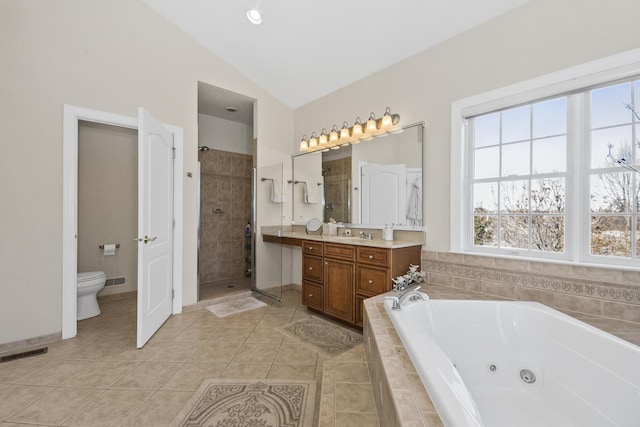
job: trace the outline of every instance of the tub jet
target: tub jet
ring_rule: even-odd
[[[532,384],[536,382],[536,377],[534,373],[527,369],[522,369],[520,372],[520,377],[524,382],[528,384]]]

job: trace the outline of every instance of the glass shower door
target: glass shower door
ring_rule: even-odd
[[[282,267],[283,249],[281,244],[264,242],[262,237],[263,233],[277,233],[283,227],[283,214],[289,203],[286,196],[284,177],[284,165],[280,163],[254,169],[253,184],[253,210],[254,214],[253,223],[254,229],[252,233],[254,250],[252,284],[252,290],[279,300],[282,300],[283,284],[283,274]]]

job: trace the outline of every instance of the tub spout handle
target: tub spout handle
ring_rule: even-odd
[[[392,309],[393,310],[397,310],[395,311],[401,310],[401,307],[399,298],[395,296],[387,296],[386,295],[385,300],[390,300],[393,302]]]

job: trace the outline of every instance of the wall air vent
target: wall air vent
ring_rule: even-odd
[[[0,363],[8,362],[14,360],[20,359],[28,357],[35,356],[47,353],[49,347],[45,347],[36,349],[4,356],[0,357]]]
[[[106,280],[105,285],[106,286],[111,286],[124,285],[126,282],[125,277],[117,277],[115,278],[110,278]]]

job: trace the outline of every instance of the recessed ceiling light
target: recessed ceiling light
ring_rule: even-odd
[[[250,22],[255,25],[257,25],[261,24],[262,20],[262,19],[261,15],[259,11],[255,9],[251,9],[247,11],[247,17]]]
[[[225,111],[232,112],[237,112],[237,108],[235,107],[230,106],[225,108],[227,110]]]

